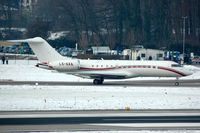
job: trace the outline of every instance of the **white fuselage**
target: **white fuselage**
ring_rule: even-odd
[[[143,61],[123,60],[91,60],[67,59],[69,60],[65,60],[54,62],[55,63],[50,63],[51,68],[52,68],[58,71],[69,73],[69,74],[80,75],[83,77],[86,77],[91,78],[90,74],[91,75],[96,75],[94,76],[95,78],[97,74],[101,76],[105,79],[121,79],[125,78],[142,77],[179,77],[186,76],[191,74],[192,73],[187,70],[186,70],[182,67],[180,67],[177,63],[170,61]]]

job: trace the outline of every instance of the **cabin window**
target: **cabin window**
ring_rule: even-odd
[[[163,54],[158,54],[158,57],[161,58],[163,57]]]
[[[146,55],[143,53],[141,55],[142,58],[145,58]]]

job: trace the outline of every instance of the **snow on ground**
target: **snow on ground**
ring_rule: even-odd
[[[25,81],[72,81],[76,82],[81,81],[88,81],[88,79],[82,79],[82,78],[71,75],[63,74],[65,73],[60,73],[53,71],[48,70],[39,68],[34,66],[39,62],[36,60],[29,60],[31,61],[25,60],[10,60],[9,63],[9,65],[4,65],[0,64],[0,80],[6,80]],[[91,81],[90,79],[89,81]]]
[[[13,85],[15,86],[7,85],[0,85],[0,111],[7,110],[86,110],[109,109],[109,110],[116,109],[124,109],[128,107],[132,109],[200,109],[200,88],[196,87],[190,87],[192,88],[184,87],[132,87],[120,86],[116,87],[108,86],[62,86],[47,86]]]
[[[58,32],[50,32],[50,34],[48,38],[48,40],[55,40],[65,36],[70,32],[68,31],[60,31]]]
[[[41,86],[37,85],[33,86],[29,85],[0,85],[0,111],[13,110],[75,110],[116,109],[124,109],[128,107],[132,109],[200,109],[200,87],[147,87],[121,86],[72,86]],[[91,80],[81,78],[70,75],[60,73],[56,73],[46,70],[38,68],[34,66],[38,61],[18,61],[10,61],[8,65],[0,65],[0,80],[16,80],[21,81],[25,80],[34,81],[70,81],[91,82]],[[191,66],[186,66],[191,70],[195,71],[195,74],[190,76],[188,79],[200,78],[199,68]],[[146,78],[136,78],[137,80],[146,79]],[[159,79],[157,78],[147,78],[149,79]]]

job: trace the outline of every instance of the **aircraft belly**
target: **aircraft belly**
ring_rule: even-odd
[[[137,77],[137,75],[129,72],[130,71],[121,71],[117,70],[113,69],[115,70],[101,70],[89,71],[85,70],[87,71],[82,71],[72,72],[71,74],[78,76],[79,75],[80,77],[84,77],[88,78],[89,77],[93,79],[95,78],[99,78],[103,77],[105,79],[124,79],[128,78]]]

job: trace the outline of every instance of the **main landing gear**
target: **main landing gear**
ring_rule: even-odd
[[[98,85],[103,84],[104,79],[102,78],[100,79],[95,79],[93,80],[93,84]]]

